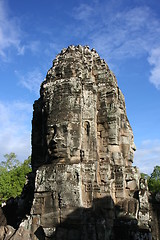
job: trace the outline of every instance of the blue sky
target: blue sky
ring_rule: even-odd
[[[92,0],[29,0],[25,1],[19,0],[0,0],[0,75],[1,79],[0,96],[0,156],[2,161],[4,153],[15,152],[20,160],[24,160],[30,155],[31,149],[30,139],[31,131],[32,109],[33,102],[39,97],[39,87],[46,75],[47,71],[52,65],[52,61],[62,48],[72,45],[88,45],[92,48],[95,48],[101,57],[105,59],[111,69],[115,74],[126,101],[127,114],[133,130],[134,134],[135,143],[137,147],[134,164],[138,166],[142,172],[151,173],[155,165],[160,165],[160,1],[158,0]]]

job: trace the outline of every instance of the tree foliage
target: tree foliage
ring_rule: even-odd
[[[150,177],[148,174],[142,173],[141,172],[141,177],[142,179],[146,179],[148,181]]]
[[[11,152],[13,153],[3,155],[5,156],[5,161],[2,161],[0,164],[0,205],[3,201],[4,202],[11,197],[16,197],[20,195],[21,193],[26,180],[26,175],[31,171],[31,167],[30,165],[31,161],[31,157],[29,157],[22,163],[18,160],[17,159],[15,153]]]
[[[155,166],[150,178],[149,178],[148,182],[148,186],[150,191],[155,193],[160,192],[160,166]]]
[[[3,161],[1,162],[1,166],[3,167],[8,171],[12,170],[20,165],[20,162],[16,159],[17,157],[15,153],[11,152],[10,154],[6,154],[4,155],[5,161]]]

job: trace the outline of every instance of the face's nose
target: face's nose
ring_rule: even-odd
[[[53,134],[52,136],[52,140],[55,144],[56,143],[58,142],[56,141],[60,139],[57,127],[58,126],[54,125],[52,130]]]
[[[132,150],[135,151],[136,151],[136,146],[134,142],[133,142],[131,146]]]
[[[55,142],[62,140],[63,138],[59,132],[57,131],[53,138]]]

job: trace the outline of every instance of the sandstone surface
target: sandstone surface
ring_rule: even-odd
[[[35,177],[34,194],[33,201],[30,212],[21,223],[19,228],[16,233],[23,230],[27,235],[29,239],[82,240],[140,240],[144,239],[148,240],[152,239],[151,229],[152,216],[149,210],[148,191],[146,182],[140,178],[140,174],[137,168],[132,166],[135,148],[132,129],[127,117],[124,97],[117,84],[116,77],[105,62],[94,49],[90,50],[88,46],[83,46],[71,46],[61,51],[54,60],[53,64],[41,86],[40,97],[34,104],[34,109],[32,126],[32,166]],[[26,196],[23,201],[26,205]],[[158,236],[153,239],[158,240]]]
[[[139,225],[144,228],[149,240],[149,215],[148,210],[149,206],[147,192],[140,182],[140,175],[138,169],[132,166],[133,158],[135,147],[132,130],[127,117],[124,97],[117,84],[116,77],[105,62],[94,49],[90,50],[88,46],[70,46],[66,49],[63,49],[53,62],[53,66],[48,72],[45,80],[41,86],[41,97],[35,102],[34,106],[32,140],[32,163],[33,169],[37,170],[35,184],[35,194],[31,212],[32,216],[30,220],[34,232],[40,226],[42,227],[46,236],[56,239],[111,239],[116,236],[112,229],[116,228],[118,232],[120,218],[124,217],[123,222],[127,219],[127,227],[130,223],[130,219],[136,219],[135,228],[134,232],[138,232]],[[128,236],[132,234],[130,229]]]

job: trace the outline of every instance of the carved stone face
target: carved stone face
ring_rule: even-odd
[[[63,236],[57,234],[56,229],[60,226],[59,230],[62,231],[63,225],[65,230],[64,238],[69,240],[69,235],[74,236],[75,229],[83,228],[82,235],[77,234],[78,238],[94,239],[99,232],[96,233],[98,224],[98,229],[103,230],[101,236],[103,240],[106,236],[106,231],[110,233],[114,228],[114,223],[118,216],[122,217],[124,212],[125,219],[130,215],[135,218],[139,214],[141,220],[141,210],[145,205],[145,209],[149,209],[147,205],[142,204],[142,198],[148,199],[146,195],[142,196],[140,195],[142,191],[138,191],[139,180],[139,174],[136,168],[131,167],[135,148],[132,131],[126,114],[124,97],[117,85],[114,75],[109,69],[104,61],[94,52],[85,47],[70,47],[57,56],[56,60],[47,75],[46,80],[42,85],[41,98],[38,100],[34,114],[34,130],[32,135],[33,149],[33,166],[37,167],[42,166],[37,172],[35,191],[35,197],[37,201],[33,201],[34,206],[33,211],[33,220],[38,218],[39,225],[46,231],[49,222],[50,229],[54,231],[53,236],[58,237]],[[140,187],[145,189],[144,183],[140,182]],[[74,224],[74,230],[72,235],[70,235],[72,227]],[[36,165],[37,157],[37,153],[39,162]],[[114,207],[119,202],[118,208]],[[92,219],[88,224],[87,219]],[[86,215],[85,214],[84,208],[86,208]],[[41,202],[41,211],[39,208]]]
[[[53,89],[54,89],[51,101],[48,108],[49,113],[46,118],[46,125],[44,133],[46,137],[46,147],[48,154],[47,161],[61,160],[62,161],[70,161],[72,157],[78,155],[75,152],[79,151],[80,156],[80,129],[81,121],[80,123],[81,115],[81,106],[80,102],[82,97],[80,96],[81,92],[79,88],[79,81],[75,78],[72,82],[67,79],[63,79],[63,83],[61,80],[57,80],[52,84],[54,85]],[[46,96],[46,102],[48,102],[48,98]]]
[[[105,159],[112,158],[113,153],[116,153],[116,163],[125,162],[126,165],[133,161],[134,143],[132,147],[132,131],[126,116],[124,99],[123,95],[119,89],[114,75],[96,53],[87,50],[86,48],[82,49],[78,48],[74,49],[71,48],[59,55],[53,66],[48,72],[46,80],[42,85],[41,92],[41,98],[43,110],[45,114],[41,124],[38,129],[42,126],[41,142],[36,145],[44,147],[43,156],[46,162],[55,160],[62,161],[68,161],[74,163],[80,161],[92,162],[97,161],[97,151],[100,159]]]
[[[48,140],[48,150],[51,158],[55,159],[60,158],[64,158],[66,157],[67,145],[67,126],[65,125],[57,125],[59,124],[55,125],[50,129],[52,129]]]

